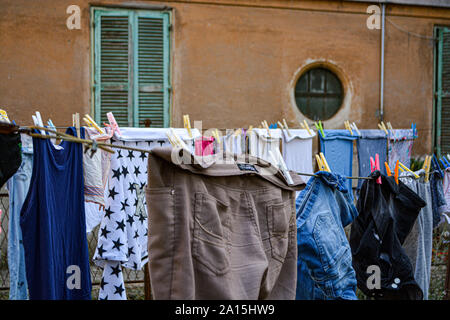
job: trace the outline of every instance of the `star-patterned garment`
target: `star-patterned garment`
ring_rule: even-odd
[[[101,289],[101,296],[110,299],[127,298],[114,294],[115,287],[123,282],[123,276],[114,278],[115,282],[110,278],[106,279],[110,269],[118,262],[119,266],[137,270],[141,270],[148,260],[147,243],[148,230],[147,217],[147,209],[144,189],[147,183],[147,166],[149,153],[123,149],[115,149],[115,154],[111,157],[109,178],[105,193],[106,204],[104,215],[100,224],[97,247],[93,258],[96,264],[104,269],[103,280],[114,284]],[[166,134],[167,129],[145,128],[121,128],[122,136],[115,136],[111,139],[111,143],[140,149],[149,150],[155,147],[170,146]],[[198,130],[192,130],[193,138],[189,137],[185,129],[175,129],[176,133],[193,149],[193,140],[201,134]]]
[[[104,266],[102,278],[100,285],[98,300],[126,300],[126,289],[124,285],[124,281],[123,277],[122,268],[120,262],[112,261],[107,261]]]

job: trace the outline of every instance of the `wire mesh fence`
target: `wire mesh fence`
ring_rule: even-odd
[[[0,218],[0,226],[1,230],[0,235],[0,299],[8,299],[9,293],[9,280],[8,257],[8,229],[10,212],[9,211],[9,198],[8,193],[3,191],[0,194],[0,210],[2,210],[2,214]],[[144,295],[144,270],[132,270],[127,268],[123,268],[123,274],[128,296],[138,299],[142,298]],[[98,293],[98,289],[102,276],[103,269],[97,266],[96,266],[92,259],[96,249],[99,225],[94,230],[87,235],[90,261],[91,280],[93,285],[93,298],[95,298]]]

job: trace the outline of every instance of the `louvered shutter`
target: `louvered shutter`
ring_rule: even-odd
[[[450,29],[446,28],[440,28],[438,33],[439,37],[438,49],[437,84],[436,90],[437,110],[437,123],[438,145],[438,150],[440,154],[445,155],[450,153]]]
[[[96,11],[95,26],[95,86],[94,86],[96,102],[96,121],[103,123],[107,122],[106,113],[112,112],[120,126],[132,126],[132,115],[130,111],[132,104],[132,98],[130,88],[130,68],[131,64],[130,45],[130,18],[126,12],[110,12]]]
[[[167,15],[163,13],[157,13],[139,12],[137,15],[137,63],[136,89],[135,94],[137,106],[135,109],[135,124],[142,127],[147,119],[151,120],[151,127],[168,127],[168,68],[168,22]]]

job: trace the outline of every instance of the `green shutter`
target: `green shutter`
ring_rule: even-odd
[[[130,19],[127,12],[95,11],[95,80],[96,122],[107,122],[106,113],[113,112],[118,124],[122,126],[132,126],[132,116],[129,111],[132,104],[132,98],[130,88],[130,67],[131,63],[130,48]]]
[[[168,60],[168,18],[167,14],[154,12],[139,12],[137,16],[137,41],[136,48],[137,54],[136,87],[135,96],[137,97],[135,111],[135,122],[138,126],[142,127],[147,119],[151,120],[151,127],[168,127],[168,70],[167,66]]]
[[[149,118],[152,122],[151,127],[167,127],[169,123],[169,26],[169,14],[160,12],[107,9],[95,8],[94,13],[94,99],[95,121],[100,122],[107,121],[106,112],[113,112],[120,126],[144,126],[144,121]]]
[[[450,152],[450,29],[446,28],[440,28],[438,34],[439,38],[438,49],[438,68],[436,93],[437,105],[437,133],[438,153],[444,155]]]

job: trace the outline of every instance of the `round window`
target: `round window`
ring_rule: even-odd
[[[343,87],[338,77],[333,73],[327,69],[321,68],[313,68],[301,75],[295,87],[295,97],[297,106],[301,112],[303,114],[310,119],[315,120],[325,120],[329,119],[335,115],[341,106],[343,94]]]

